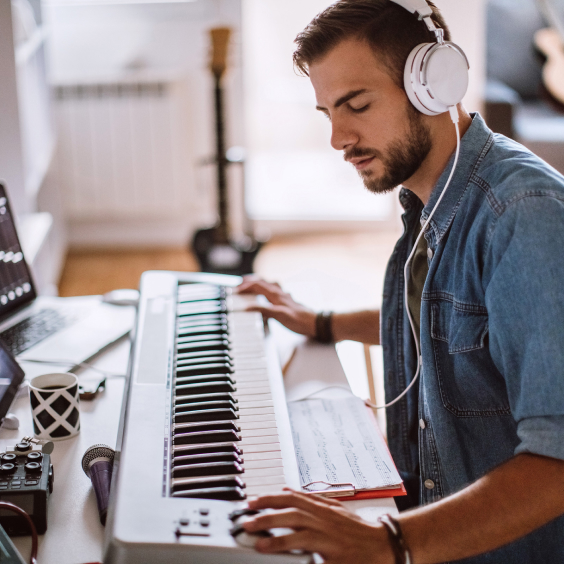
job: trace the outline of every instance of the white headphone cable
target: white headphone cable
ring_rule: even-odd
[[[410,254],[405,264],[404,271],[404,302],[416,348],[417,368],[416,372],[411,382],[402,393],[389,403],[378,406],[368,400],[364,400],[366,405],[374,409],[385,409],[393,405],[403,398],[415,384],[419,377],[421,369],[422,360],[419,343],[419,336],[417,335],[408,302],[408,297],[409,265],[416,251],[420,239],[424,234],[428,226],[443,198],[451,182],[458,163],[461,142],[459,126],[459,118],[457,106],[452,106],[448,109],[456,130],[457,142],[454,163],[444,189],[417,237]]]

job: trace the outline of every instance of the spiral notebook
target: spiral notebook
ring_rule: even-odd
[[[308,493],[314,493],[329,497],[360,499],[407,495],[404,486],[373,413],[359,397],[349,397],[340,399],[311,399],[289,402],[288,407],[302,490]]]

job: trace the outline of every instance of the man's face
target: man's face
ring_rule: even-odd
[[[354,40],[345,40],[340,43],[325,56],[309,66],[310,78],[316,93],[317,108],[328,116],[332,124],[331,144],[335,149],[344,151],[344,158],[355,166],[367,189],[375,193],[386,193],[411,178],[420,167],[431,149],[431,133],[422,116],[410,103],[404,91],[396,85],[385,66],[381,63],[368,44]]]

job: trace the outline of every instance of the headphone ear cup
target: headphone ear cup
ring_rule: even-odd
[[[461,48],[452,43],[426,43],[418,46],[411,52],[406,63],[404,74],[404,87],[409,98],[415,108],[424,114],[432,116],[447,112],[450,106],[454,106],[461,102],[467,91],[469,80],[468,70],[469,70],[468,62]]]

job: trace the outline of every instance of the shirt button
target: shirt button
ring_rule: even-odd
[[[424,420],[425,419],[420,419],[419,421],[419,425],[422,430],[424,430],[426,428],[426,424]]]
[[[427,255],[430,261],[433,257],[433,253],[434,254],[432,249],[430,248],[428,248],[427,251]]]
[[[425,488],[429,489],[430,490],[434,489],[435,485],[434,481],[430,479],[427,479],[424,483]]]

